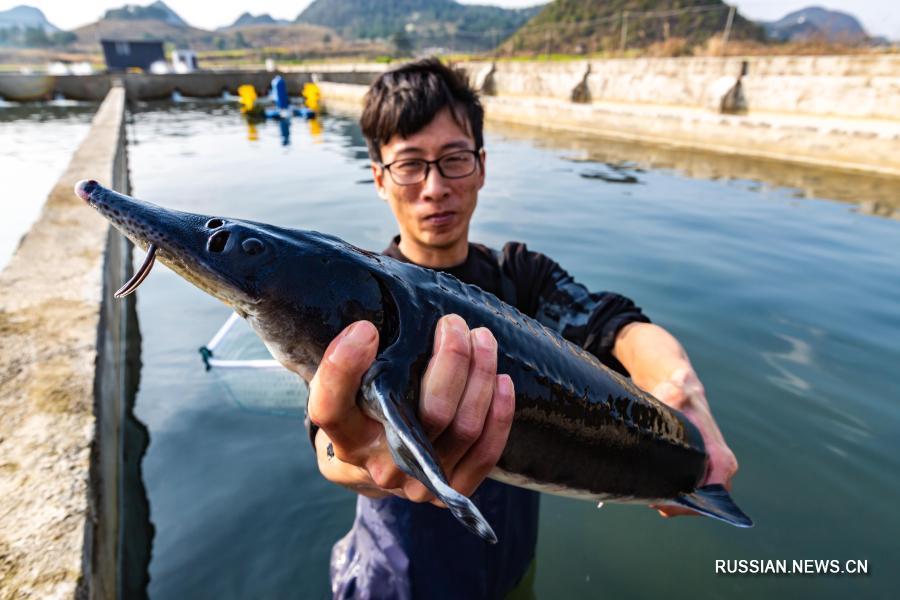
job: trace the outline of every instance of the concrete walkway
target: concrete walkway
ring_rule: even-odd
[[[115,472],[104,482],[99,467],[100,438],[95,401],[99,388],[98,347],[103,337],[103,275],[107,260],[108,224],[72,193],[77,180],[92,176],[107,185],[122,185],[124,158],[124,89],[114,88],[96,114],[90,132],[46,201],[43,212],[0,277],[0,598],[31,598],[115,597],[115,559],[115,531],[103,532],[100,506],[115,500]]]

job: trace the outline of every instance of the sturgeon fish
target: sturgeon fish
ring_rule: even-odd
[[[596,501],[680,505],[740,527],[753,525],[720,484],[699,487],[706,474],[708,458],[700,432],[690,421],[599,362],[597,358],[491,294],[451,276],[354,247],[339,238],[312,231],[292,230],[255,222],[169,210],[105,188],[92,179],[77,183],[75,192],[138,246],[148,250],[144,263],[116,295],[130,295],[148,275],[156,259],[245,318],[281,365],[309,381],[331,340],[352,322],[366,318],[380,330],[378,357],[363,378],[357,400],[364,413],[383,424],[393,459],[402,471],[422,482],[466,528],[488,541],[497,542],[493,529],[470,499],[452,489],[417,417],[418,388],[431,354],[435,327],[441,315],[459,314],[471,328],[488,327],[498,343],[498,372],[510,374],[516,393],[514,419],[506,446],[491,477],[518,486]]]

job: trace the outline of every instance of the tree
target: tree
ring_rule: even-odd
[[[74,32],[67,31],[54,32],[51,38],[53,45],[62,46],[71,44],[77,40],[77,36]]]
[[[46,47],[52,43],[43,29],[44,28],[36,27],[34,28],[30,27],[25,30],[24,42],[27,47]]]

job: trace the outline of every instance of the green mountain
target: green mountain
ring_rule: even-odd
[[[391,39],[400,50],[407,50],[443,47],[459,51],[482,50],[492,48],[515,31],[540,11],[541,7],[518,9],[507,9],[491,6],[464,5],[452,0],[395,0],[388,2],[381,0],[315,0],[297,17],[296,21],[330,27],[347,39],[370,38]]]
[[[162,21],[170,25],[178,27],[189,27],[186,22],[161,0],[158,0],[147,6],[130,5],[126,5],[120,8],[107,10],[103,19],[114,20],[153,20]]]
[[[65,46],[74,40],[74,35],[68,32],[63,31],[48,21],[43,12],[37,8],[25,5],[19,5],[8,10],[0,11],[0,47],[20,47],[40,48]]]
[[[60,29],[48,21],[43,12],[38,8],[26,5],[19,5],[7,10],[0,11],[0,29],[18,29],[22,30],[31,29],[42,29],[46,34],[50,34],[61,31]]]
[[[579,53],[618,50],[624,46],[628,49],[643,48],[656,44],[676,44],[686,50],[724,32],[730,9],[722,0],[554,0],[504,44],[503,50],[510,52],[546,52]],[[764,28],[735,12],[729,39],[751,39],[761,41],[765,39]]]
[[[784,17],[776,21],[762,24],[770,38],[780,41],[794,41],[817,40],[849,44],[865,42],[869,36],[859,21],[852,15],[815,6],[811,6],[788,14]]]
[[[267,13],[262,13],[258,15],[253,15],[249,12],[244,12],[228,27],[239,27],[253,25],[274,25],[287,23],[285,21],[277,20]]]

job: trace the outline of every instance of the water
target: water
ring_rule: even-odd
[[[3,175],[3,216],[0,220],[0,270],[6,265],[16,250],[21,239],[38,217],[49,193],[66,168],[73,153],[84,139],[97,106],[91,103],[72,105],[0,103],[0,171]]]
[[[710,597],[755,598],[773,594],[822,598],[890,597],[896,589],[896,545],[900,428],[897,365],[900,360],[900,221],[865,214],[859,205],[833,201],[815,171],[816,193],[759,183],[719,172],[711,180],[690,178],[670,168],[634,166],[638,149],[621,146],[614,157],[607,142],[508,129],[487,132],[488,177],[472,227],[472,239],[496,246],[515,238],[553,257],[589,287],[624,292],[682,340],[706,386],[717,420],[741,464],[733,495],[758,525],[745,531],[699,517],[664,520],[645,507],[607,505],[601,510],[586,502],[543,496],[535,586],[538,597]],[[197,352],[228,316],[228,309],[159,266],[137,293],[143,341],[143,372],[136,413],[150,429],[151,441],[143,466],[155,531],[149,593],[154,598],[328,597],[327,564],[331,545],[351,524],[354,496],[321,480],[300,420],[236,404],[215,376],[203,370]],[[173,208],[259,220],[334,233],[366,249],[381,250],[396,230],[388,209],[373,191],[363,141],[351,119],[325,118],[318,134],[304,121],[294,121],[287,146],[276,123],[261,124],[254,133],[230,108],[214,105],[147,106],[136,115],[129,152],[135,195]],[[868,576],[716,576],[715,559],[868,559]],[[866,202],[897,206],[896,182],[873,187]]]

